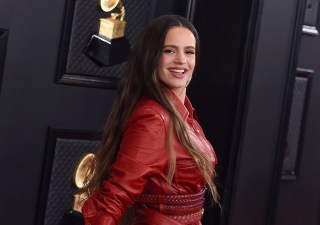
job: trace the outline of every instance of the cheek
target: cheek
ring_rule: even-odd
[[[164,76],[164,74],[163,74],[166,67],[166,63],[167,65],[165,57],[161,56],[163,57],[160,57],[157,68],[158,74],[159,77]]]
[[[159,58],[158,67],[159,69],[163,69],[167,63],[167,61],[168,61],[166,56],[164,55],[163,55]]]

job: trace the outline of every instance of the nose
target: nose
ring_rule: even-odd
[[[184,54],[184,52],[177,52],[175,58],[175,63],[181,64],[186,63],[186,58]]]

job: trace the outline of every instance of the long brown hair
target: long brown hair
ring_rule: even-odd
[[[101,186],[102,182],[108,178],[109,170],[117,155],[121,139],[123,128],[129,116],[133,111],[137,103],[144,93],[157,101],[167,110],[170,115],[171,119],[167,136],[167,143],[169,151],[169,161],[167,179],[169,184],[171,183],[174,173],[176,165],[176,161],[171,139],[174,131],[176,133],[179,141],[191,155],[199,170],[203,177],[206,181],[214,201],[218,202],[218,196],[216,188],[213,181],[214,172],[211,161],[201,150],[195,148],[192,144],[187,133],[186,127],[184,122],[176,111],[170,100],[170,98],[161,83],[156,72],[159,59],[162,53],[163,47],[167,32],[173,27],[184,27],[190,30],[193,34],[196,40],[196,65],[198,64],[200,49],[200,42],[198,34],[196,30],[192,24],[184,18],[176,15],[165,15],[157,18],[148,24],[137,40],[133,48],[125,69],[120,79],[116,97],[110,114],[105,127],[101,144],[97,152],[95,153],[96,157],[95,162],[91,169],[93,176],[89,183],[88,188],[91,192],[95,189]]]

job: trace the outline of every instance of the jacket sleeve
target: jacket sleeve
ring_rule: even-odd
[[[141,194],[150,177],[159,174],[163,173],[167,166],[167,153],[165,140],[166,130],[164,116],[152,109],[142,109],[135,112],[129,119],[125,128],[116,161],[111,167],[109,179],[103,182],[102,187],[96,191],[85,203],[82,210],[86,225],[112,225],[117,224],[127,207],[134,204],[135,198]]]

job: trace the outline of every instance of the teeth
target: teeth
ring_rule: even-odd
[[[184,69],[170,69],[171,72],[179,73],[183,73],[184,71]]]

